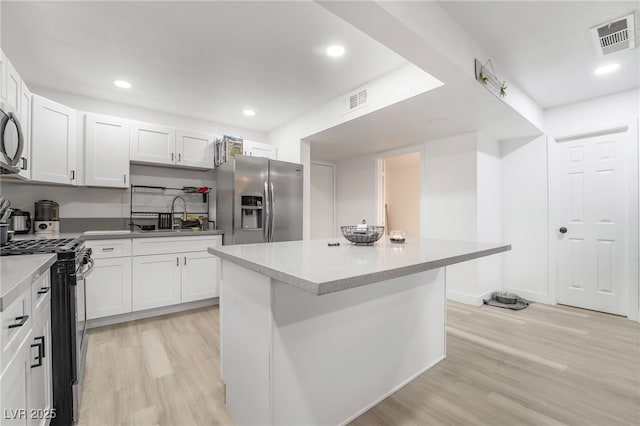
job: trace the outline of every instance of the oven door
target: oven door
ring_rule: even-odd
[[[0,108],[0,168],[2,174],[16,174],[20,172],[19,163],[22,157],[24,142],[21,126],[17,116],[10,112],[6,112]]]
[[[82,391],[83,378],[87,349],[86,322],[86,278],[91,272],[94,266],[94,262],[91,258],[91,249],[83,249],[76,258],[75,284],[72,289],[72,297],[75,303],[75,345],[72,364],[73,374],[73,414],[74,422],[78,420],[80,400]]]

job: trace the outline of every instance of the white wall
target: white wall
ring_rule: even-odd
[[[409,64],[385,75],[371,82],[362,82],[367,85],[369,102],[366,106],[347,114],[346,94],[339,96],[268,133],[268,143],[275,145],[278,149],[278,159],[285,161],[301,163],[304,167],[303,224],[303,239],[310,238],[310,143],[304,139],[316,133],[361,116],[432,89],[442,84],[438,81],[417,67]]]
[[[627,123],[631,121],[635,122],[640,116],[640,90],[637,89],[616,94],[554,108],[546,110],[544,115],[545,123],[545,129],[554,139],[596,131]]]
[[[50,199],[60,203],[60,216],[66,218],[99,217],[129,217],[129,191],[121,189],[92,188],[26,183],[18,183],[5,179],[0,182],[1,194],[10,199],[14,207],[29,211],[33,214],[33,202],[42,199]],[[172,127],[217,134],[230,134],[256,141],[266,141],[266,133],[229,126],[219,123],[121,104],[47,89],[35,88],[34,93],[41,95],[79,110],[168,125]],[[208,172],[162,167],[131,165],[131,184],[145,184],[175,187],[190,186],[211,186],[215,188],[214,171]],[[212,200],[212,212],[216,203]]]
[[[527,140],[501,141],[502,171],[502,234],[504,241],[512,243],[514,249],[503,256],[502,270],[505,289],[512,291],[532,300],[545,303],[555,303],[555,253],[550,251],[549,234],[556,226],[549,202],[549,186],[554,182],[548,180],[548,172],[552,174],[554,165],[550,163],[555,157],[555,139],[600,131],[628,124],[638,146],[637,130],[640,113],[640,90],[633,90],[612,95],[550,109],[544,113],[545,127],[548,135]],[[630,160],[634,171],[631,178],[638,181],[638,154]],[[638,263],[637,244],[631,262]],[[638,227],[637,223],[632,231],[637,239]],[[631,299],[638,299],[636,282],[636,293]],[[638,200],[638,193],[633,199]],[[636,319],[640,312],[635,312]],[[634,316],[633,310],[629,316]]]
[[[476,240],[483,242],[504,242],[501,229],[502,221],[501,209],[502,193],[501,183],[502,179],[502,172],[499,142],[484,134],[478,132],[477,137],[477,223]],[[502,263],[503,255],[495,255],[477,260],[477,275],[476,294],[485,296],[492,291],[499,289],[502,285]]]
[[[358,224],[364,219],[370,224],[376,224],[376,161],[374,157],[370,156],[344,160],[338,163],[336,169],[336,200],[337,226]],[[337,235],[341,235],[339,229]]]
[[[429,238],[472,241],[476,239],[476,216],[477,212],[476,183],[477,170],[476,153],[476,133],[467,133],[453,137],[430,141],[425,144],[425,182],[427,198],[425,216],[426,228],[422,235]]]
[[[267,141],[267,133],[233,126],[222,123],[185,116],[118,103],[39,87],[30,88],[33,93],[50,99],[81,111],[90,112],[165,125],[170,127],[207,133],[232,135],[263,143]]]
[[[550,302],[548,291],[548,245],[547,160],[547,136],[530,139],[507,141],[501,142],[502,172],[502,224],[501,228],[503,240],[512,244],[512,251],[503,254],[502,276],[504,288],[528,299],[546,303]]]
[[[493,242],[502,242],[501,215],[501,165],[499,145],[497,141],[476,133],[467,133],[451,137],[427,142],[421,146],[424,150],[424,174],[422,180],[424,187],[421,197],[422,212],[421,233],[422,238]],[[398,155],[394,152],[341,161],[337,166],[337,224],[354,224],[365,218],[369,223],[374,223],[377,211],[376,200],[376,158]],[[487,294],[502,287],[501,255],[486,258],[447,267],[447,296],[451,299],[471,304],[479,305]]]

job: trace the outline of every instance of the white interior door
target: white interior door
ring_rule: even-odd
[[[557,224],[558,252],[557,274],[558,282],[558,303],[566,304],[626,316],[628,309],[629,262],[629,206],[628,138],[626,132],[557,143],[557,177],[559,220]]]
[[[334,203],[335,201],[334,186],[334,167],[331,165],[312,163],[310,172],[311,178],[311,239],[331,238],[335,237]]]

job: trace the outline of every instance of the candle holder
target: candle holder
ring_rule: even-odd
[[[391,231],[390,234],[390,239],[391,243],[397,244],[401,244],[405,243],[406,235],[404,231]]]

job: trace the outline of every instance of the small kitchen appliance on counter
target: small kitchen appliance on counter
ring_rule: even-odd
[[[56,202],[48,200],[41,200],[36,202],[35,203],[34,228],[34,233],[53,234],[59,233],[59,204]]]
[[[32,227],[30,215],[31,213],[17,209],[12,212],[9,222],[13,231],[17,234],[26,234],[30,232]]]

